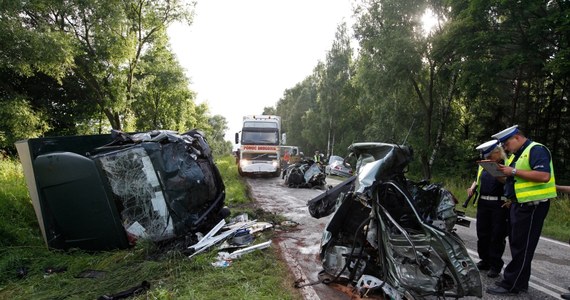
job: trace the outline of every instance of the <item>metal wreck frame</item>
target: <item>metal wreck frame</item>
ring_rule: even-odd
[[[445,297],[458,298],[466,296],[482,297],[482,287],[479,271],[469,255],[462,241],[455,233],[453,227],[457,222],[454,206],[456,202],[450,192],[438,187],[427,191],[425,187],[408,180],[403,176],[412,157],[412,150],[405,146],[381,143],[358,143],[349,146],[350,156],[357,159],[357,176],[333,194],[309,202],[311,214],[316,217],[327,215],[334,209],[334,213],[323,233],[320,256],[323,264],[322,280],[326,282],[335,281],[356,284],[359,293],[379,292],[392,299],[423,299],[427,297]],[[329,205],[332,200],[336,202],[334,206]]]

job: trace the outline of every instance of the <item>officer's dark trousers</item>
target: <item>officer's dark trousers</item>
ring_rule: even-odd
[[[504,263],[502,259],[506,244],[506,239],[509,229],[508,221],[509,215],[509,209],[500,206],[506,202],[495,200],[489,200],[479,199],[477,206],[476,227],[478,240],[477,243],[477,249],[479,257],[484,263],[488,264],[491,268],[500,272]]]
[[[531,273],[531,264],[541,233],[544,221],[549,209],[550,201],[542,202],[537,205],[527,205],[515,203],[511,206],[510,215],[511,229],[509,238],[509,242],[512,258],[511,262],[507,265],[504,271],[504,278],[500,285],[512,291],[517,292],[528,289],[528,284]]]

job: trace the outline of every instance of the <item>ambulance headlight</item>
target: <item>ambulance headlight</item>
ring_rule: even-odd
[[[240,162],[240,166],[243,167],[251,164],[251,162],[249,160],[245,159],[241,159]]]

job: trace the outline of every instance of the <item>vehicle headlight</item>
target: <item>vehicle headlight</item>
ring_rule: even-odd
[[[274,160],[272,161],[272,165],[274,168],[278,168],[279,164],[280,163],[276,160]]]
[[[241,159],[240,162],[240,166],[243,167],[248,165],[252,163],[249,160],[245,159]]]

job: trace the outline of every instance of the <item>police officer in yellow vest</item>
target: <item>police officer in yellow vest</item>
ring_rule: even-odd
[[[317,149],[314,154],[313,160],[315,161],[313,162],[319,162],[320,164],[321,160],[321,155],[319,151]]]
[[[506,151],[511,154],[506,165],[498,167],[500,171],[507,176],[505,187],[505,194],[512,202],[510,209],[510,217],[511,227],[509,237],[509,243],[512,259],[504,270],[502,281],[496,282],[496,286],[487,289],[487,293],[498,295],[512,295],[528,290],[528,284],[531,273],[531,263],[540,237],[543,224],[548,212],[550,204],[549,199],[557,196],[551,153],[545,146],[527,139],[515,125],[492,136],[502,143]]]
[[[495,177],[480,166],[479,167],[476,179],[467,191],[468,196],[472,196],[477,191],[478,198],[473,201],[477,206],[476,220],[477,242],[477,250],[480,260],[476,265],[480,271],[488,271],[487,276],[491,278],[497,278],[501,272],[504,262],[502,258],[506,245],[506,239],[509,229],[508,219],[509,215],[509,210],[505,205],[506,197],[504,197],[504,177]],[[491,160],[503,165],[507,156],[497,140],[492,140],[479,145],[476,149],[480,151],[482,158],[486,160]]]

